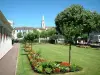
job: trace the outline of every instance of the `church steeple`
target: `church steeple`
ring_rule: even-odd
[[[45,29],[45,25],[44,16],[42,16],[42,21],[41,26],[44,30]]]

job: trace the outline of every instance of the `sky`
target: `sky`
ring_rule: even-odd
[[[98,11],[96,12],[100,13],[100,0],[0,0],[0,9],[8,20],[13,20],[14,22],[14,27],[28,26],[33,27],[41,27],[41,22],[43,14],[44,16],[46,27],[50,27],[55,26],[55,21],[54,21],[58,13],[59,13],[65,9],[66,8],[72,5],[73,4],[79,4],[81,5],[86,9],[93,11]]]

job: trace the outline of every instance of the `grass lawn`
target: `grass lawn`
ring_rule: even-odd
[[[71,61],[74,65],[74,63],[84,68],[83,69],[83,70],[79,72],[77,72],[62,74],[63,75],[100,75],[100,50],[98,50],[90,48],[86,49],[87,48],[80,48],[73,46],[72,47],[72,57]],[[62,45],[45,44],[44,44],[37,44],[33,46],[33,50],[38,51],[40,50],[42,55],[42,57],[44,57],[46,59],[53,61],[57,60],[60,61],[68,61],[68,48],[70,47]],[[35,73],[32,70],[29,63],[27,56],[26,56],[24,51],[21,46],[20,48],[18,60],[17,75],[40,75],[42,74]]]

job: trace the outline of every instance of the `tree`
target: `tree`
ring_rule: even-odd
[[[69,64],[70,62],[70,56],[71,58],[70,54],[71,48],[71,44],[74,37],[74,40],[77,39],[78,36],[81,36],[86,33],[89,35],[89,33],[93,31],[97,32],[98,30],[100,33],[100,28],[99,30],[100,24],[100,14],[99,14],[96,12],[92,12],[88,10],[86,10],[80,5],[73,5],[71,6],[60,13],[58,14],[55,20],[56,28],[57,32],[65,36],[68,41],[69,45],[70,43],[69,50]]]
[[[32,44],[37,37],[36,33],[30,32],[24,36],[24,38],[25,44],[27,42],[31,44],[31,51],[32,49]]]
[[[71,6],[60,13],[58,14],[55,20],[56,28],[57,32],[64,36],[66,36],[64,37],[68,40],[69,46],[69,63],[71,63],[71,45],[73,41],[72,41],[75,36],[76,38],[77,34],[78,36],[82,33],[83,25],[83,17],[82,19],[84,8],[80,5],[73,5]]]
[[[53,36],[56,34],[56,29],[54,28],[50,28],[52,29],[48,29],[47,32],[48,36],[47,34],[48,37]]]
[[[92,20],[93,24],[93,28],[92,26],[93,30],[93,31],[98,32],[100,32],[100,14],[95,11],[94,13],[93,11],[93,22]]]
[[[43,30],[40,35],[40,37],[45,38],[47,37],[47,33],[46,30]]]
[[[40,32],[36,30],[33,30],[33,32],[36,38],[39,38]]]
[[[22,38],[23,37],[21,32],[17,33],[17,38]]]
[[[47,30],[49,39],[50,44],[51,43],[55,43],[56,44],[57,43],[57,39],[58,39],[57,33],[55,28],[52,28]]]
[[[38,39],[39,44],[40,42],[40,35],[41,33],[37,30],[34,29],[33,32],[35,35],[37,40]]]

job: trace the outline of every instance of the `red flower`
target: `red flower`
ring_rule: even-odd
[[[60,69],[59,68],[55,68],[54,71],[54,72],[59,73],[60,71]]]
[[[61,62],[60,65],[63,66],[69,66],[71,65],[67,62]]]

